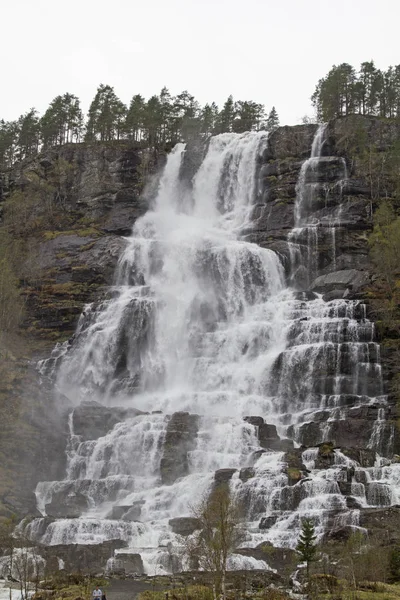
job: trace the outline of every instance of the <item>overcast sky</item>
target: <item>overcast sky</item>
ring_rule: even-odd
[[[165,84],[173,95],[187,88],[202,104],[214,100],[220,105],[230,93],[237,99],[250,99],[264,104],[268,110],[275,104],[282,124],[296,124],[304,114],[312,114],[310,97],[319,78],[325,75],[334,63],[348,62],[356,66],[364,60],[374,59],[377,66],[383,69],[400,62],[399,23],[400,17],[400,0],[66,0],[3,0],[1,12],[0,55],[0,118],[14,119],[34,105],[42,113],[55,95],[70,92],[79,96],[86,111],[99,83],[110,84],[126,104],[136,92],[146,97],[159,92]]]

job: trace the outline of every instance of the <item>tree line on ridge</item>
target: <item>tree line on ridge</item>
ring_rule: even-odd
[[[311,99],[316,111],[318,121],[326,122],[331,119],[353,114],[371,115],[386,118],[393,118],[400,117],[400,65],[390,66],[385,72],[377,68],[372,60],[361,64],[358,71],[351,65],[347,63],[333,66],[326,76],[319,80]]]
[[[134,95],[128,107],[120,100],[111,86],[102,84],[98,88],[85,120],[78,96],[68,93],[55,97],[42,117],[34,107],[14,121],[0,121],[0,169],[7,169],[15,163],[35,154],[40,150],[69,143],[98,141],[105,142],[124,139],[142,143],[149,148],[161,148],[196,136],[232,132],[240,133],[251,130],[264,130],[271,131],[279,125],[279,118],[274,106],[267,116],[264,105],[251,101],[235,101],[230,95],[220,110],[214,101],[201,106],[195,98],[186,90],[173,97],[165,86],[158,95],[154,95],[147,100],[140,94]]]

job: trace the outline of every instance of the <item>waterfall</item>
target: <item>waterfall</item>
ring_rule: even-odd
[[[189,516],[191,506],[209,492],[221,468],[234,494],[246,504],[248,548],[268,540],[281,547],[294,547],[304,515],[314,518],[319,537],[334,523],[358,525],[358,509],[349,509],[346,493],[352,493],[360,505],[387,503],[389,496],[371,488],[371,482],[398,480],[380,472],[358,481],[346,456],[335,449],[333,464],[320,466],[317,444],[327,441],[346,445],[346,419],[384,405],[379,349],[362,303],[343,299],[326,300],[308,289],[320,269],[319,224],[325,220],[321,206],[331,206],[326,193],[320,205],[325,166],[341,180],[347,175],[342,159],[324,156],[326,127],[320,126],[315,136],[310,157],[302,166],[297,186],[295,227],[288,240],[292,253],[291,285],[286,284],[283,266],[274,252],[243,240],[240,233],[248,227],[253,203],[257,193],[257,164],[268,139],[264,133],[224,134],[212,138],[189,190],[180,180],[186,149],[179,143],[169,155],[154,202],[148,212],[137,221],[117,268],[114,285],[102,301],[85,307],[72,342],[55,353],[58,389],[77,407],[71,415],[66,477],[63,481],[39,483],[37,490],[38,506],[44,515],[56,498],[78,499],[84,505],[77,517],[75,504],[69,515],[48,523],[40,518],[28,524],[26,533],[46,544],[93,543],[115,539],[126,540],[130,552],[141,553],[147,573],[169,564],[168,544],[179,546],[183,540],[171,530],[169,520]],[[95,400],[111,411],[118,407],[120,417],[108,430],[85,438],[74,429],[74,419],[82,401]],[[385,425],[382,409],[364,428],[372,454],[382,448]],[[308,477],[290,486],[288,450],[298,456],[298,471],[308,472]],[[237,555],[231,564],[249,566],[250,558]],[[341,201],[341,191],[333,203],[334,212]],[[302,444],[311,448],[302,454],[298,447]]]

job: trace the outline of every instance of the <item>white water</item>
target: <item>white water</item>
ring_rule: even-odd
[[[269,451],[255,454],[260,448],[257,428],[242,419],[247,415],[261,416],[276,426],[281,437],[291,437],[297,443],[305,443],[309,424],[315,424],[311,446],[335,436],[336,423],[346,420],[350,410],[383,401],[378,347],[361,303],[342,300],[301,299],[286,285],[282,265],[274,252],[240,240],[240,229],[248,225],[251,206],[257,187],[256,160],[267,139],[263,134],[224,134],[212,139],[190,193],[179,181],[184,146],[179,144],[169,156],[153,208],[136,223],[125,252],[120,261],[112,294],[98,306],[86,307],[71,348],[61,349],[57,385],[74,404],[91,398],[110,405],[133,406],[143,411],[163,411],[126,419],[98,440],[83,441],[71,431],[66,481],[40,483],[37,489],[38,506],[42,512],[54,493],[65,490],[67,494],[84,493],[90,506],[80,519],[60,519],[49,525],[43,534],[41,520],[31,522],[27,529],[31,536],[47,544],[92,543],[119,538],[142,555],[147,573],[169,569],[168,543],[177,548],[182,541],[170,530],[168,519],[189,515],[191,506],[210,490],[216,469],[238,468],[231,481],[231,490],[246,502],[248,517],[246,547],[268,540],[279,546],[295,546],[302,516],[314,517],[319,536],[328,526],[358,523],[358,510],[349,510],[338,485],[347,464],[345,455],[336,453],[338,463],[322,471],[313,469],[318,450],[308,450],[302,459],[310,471],[309,480],[289,487],[284,452]],[[163,485],[159,476],[170,415],[180,410],[199,415],[193,447],[187,455],[188,473],[170,485]],[[313,143],[312,158],[302,166],[297,191],[296,226],[311,221],[313,193],[306,193],[306,173],[317,172],[325,131],[320,127]],[[361,504],[388,502],[378,490],[397,485],[392,475],[370,469],[368,484],[354,480],[354,494]],[[307,252],[298,254],[301,268],[315,277],[318,271],[317,244],[308,243]],[[112,519],[112,506],[141,505],[140,522]],[[380,449],[386,425],[380,412],[370,438],[371,448]],[[260,565],[253,559],[236,555],[233,562],[236,568]],[[244,482],[239,478],[239,468],[254,466],[254,476]],[[257,527],[261,517],[270,517],[275,522],[265,531]],[[306,225],[318,239],[317,228]],[[390,478],[388,485],[372,483]],[[332,511],[338,516],[332,525]],[[391,492],[391,503],[398,493]]]

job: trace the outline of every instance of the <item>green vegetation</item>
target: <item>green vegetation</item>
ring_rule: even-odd
[[[119,99],[112,86],[101,84],[90,106],[85,123],[79,100],[75,95],[68,93],[56,97],[41,118],[34,107],[15,121],[0,121],[0,171],[10,168],[13,164],[36,154],[41,149],[84,140],[88,142],[100,141],[104,142],[125,139],[140,143],[145,147],[152,148],[167,147],[181,140],[187,140],[196,136],[227,132],[240,132],[264,129],[272,132],[280,123],[275,107],[266,115],[264,106],[253,101],[235,101],[230,95],[221,109],[213,102],[202,107],[190,93],[186,90],[173,97],[165,86],[160,93],[146,100],[139,94],[135,94],[128,107]]]
[[[238,546],[242,535],[240,528],[240,508],[237,502],[232,498],[227,484],[221,484],[215,488],[209,496],[203,498],[197,506],[193,508],[193,516],[200,522],[200,529],[187,539],[185,553],[189,563],[194,567],[211,573],[213,582],[213,592],[214,600],[221,596],[226,599],[226,586],[227,564],[228,559]]]
[[[309,519],[304,519],[302,522],[302,530],[297,544],[296,549],[299,554],[302,561],[306,563],[307,571],[307,579],[309,582],[310,576],[310,566],[313,561],[315,561],[317,554],[316,537],[315,530],[313,522]]]
[[[316,109],[318,118],[324,122],[334,118],[356,113],[366,115],[373,115],[392,118],[400,116],[400,65],[392,66],[385,71],[378,70],[372,61],[362,63],[358,72],[349,63],[343,63],[338,66],[334,65],[326,76],[319,81],[311,98]]]

